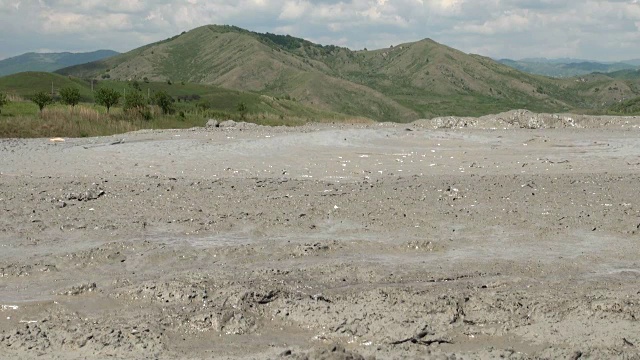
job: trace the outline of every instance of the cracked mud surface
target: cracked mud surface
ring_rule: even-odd
[[[54,145],[46,139],[0,140],[0,348],[3,358],[244,359],[341,359],[640,358],[640,132],[637,118],[612,119],[602,126],[583,119],[557,129],[480,128],[434,129],[428,121],[405,125],[311,125],[294,129],[251,127],[173,131],[144,131],[105,138],[71,139]]]

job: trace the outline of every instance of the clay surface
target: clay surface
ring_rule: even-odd
[[[144,131],[103,138],[69,139],[55,144],[47,139],[0,139],[0,352],[2,359],[420,359],[639,358],[640,350],[640,118],[587,117],[514,112],[478,119],[443,118],[406,124],[344,125],[310,125],[299,128],[267,128],[246,124],[175,131]]]

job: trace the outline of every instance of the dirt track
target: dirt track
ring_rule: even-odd
[[[311,125],[295,129],[242,126],[178,131],[146,131],[105,138],[71,139],[55,145],[46,139],[0,140],[0,350],[1,358],[32,358],[289,359],[512,358],[640,358],[640,118],[541,118],[512,121],[507,115],[477,120],[448,118],[405,125]],[[465,129],[433,129],[467,125]]]

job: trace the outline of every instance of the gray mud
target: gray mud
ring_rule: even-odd
[[[144,131],[104,138],[70,139],[53,144],[46,139],[0,139],[0,355],[7,359],[43,358],[242,359],[571,358],[640,358],[640,196],[640,119],[547,115],[513,112],[480,119],[443,118],[409,124],[343,125],[310,125],[294,129],[248,126],[172,131]]]

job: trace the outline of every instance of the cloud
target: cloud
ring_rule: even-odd
[[[282,10],[278,18],[278,19],[283,20],[293,20],[301,18],[305,13],[310,10],[311,4],[307,1],[290,0],[285,2],[282,8]]]
[[[640,57],[640,1],[634,0],[336,0],[110,0],[0,0],[0,58],[42,48],[75,51],[84,51],[105,48],[126,51],[207,24],[230,24],[261,32],[287,33],[314,41],[347,46],[355,49],[384,47],[428,37],[461,50],[496,57],[564,56],[608,60],[616,60]]]

